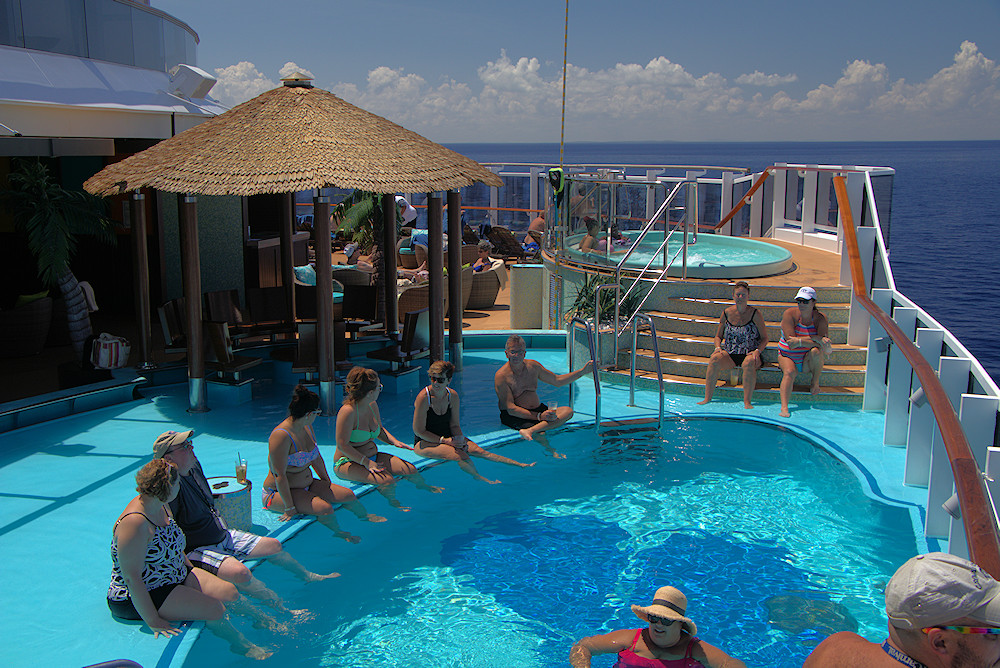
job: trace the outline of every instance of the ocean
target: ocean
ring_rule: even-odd
[[[996,242],[1000,231],[1000,141],[942,142],[690,143],[684,142],[566,143],[563,163],[672,164],[711,165],[746,167],[756,172],[776,162],[880,166],[896,169],[892,200],[889,251],[897,288],[955,334],[993,377],[1000,383],[1000,346],[991,340],[989,332],[1000,331],[1000,315],[989,306],[992,292],[1000,283],[1000,253]],[[555,143],[496,144],[488,143],[448,144],[452,149],[480,162],[529,162],[559,164],[559,146]]]

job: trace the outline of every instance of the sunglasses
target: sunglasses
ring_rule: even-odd
[[[807,304],[812,300],[802,299],[796,299],[796,302],[799,304]]]
[[[648,620],[650,624],[659,624],[665,626],[670,626],[678,620],[659,617],[652,615],[648,615]]]
[[[168,450],[165,454],[176,452],[187,449],[193,449],[193,442],[190,440],[185,440],[184,442],[175,446]]]
[[[960,626],[935,626],[935,627],[922,628],[922,632],[926,634],[932,628],[952,630],[962,634],[1000,634],[1000,628],[996,627],[982,627]]]
[[[429,378],[430,382],[444,383],[448,382],[448,378],[444,376],[440,376],[430,375]]]

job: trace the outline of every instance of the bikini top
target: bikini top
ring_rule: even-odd
[[[370,431],[356,428],[352,430],[349,439],[350,443],[363,443],[375,440],[381,432],[382,428],[380,424],[377,424],[377,429]],[[359,425],[360,423],[360,417],[358,409],[355,408],[356,419]]]
[[[314,434],[311,427],[306,427],[306,434],[312,441],[312,448],[309,450],[303,450],[299,449],[291,432],[283,427],[277,427],[274,431],[281,430],[287,434],[295,450],[288,455],[286,466],[301,468],[307,468],[320,454]]]

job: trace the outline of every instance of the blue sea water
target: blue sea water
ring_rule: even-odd
[[[688,143],[684,142],[566,143],[564,163],[680,164],[746,167],[758,171],[776,162],[885,166],[896,169],[891,212],[890,255],[897,287],[956,335],[995,379],[1000,380],[1000,347],[991,340],[989,332],[1000,330],[1000,316],[990,307],[992,291],[1000,281],[1000,259],[996,240],[1000,227],[1000,141],[947,142]],[[490,144],[449,144],[451,148],[480,162],[559,162],[558,143]]]

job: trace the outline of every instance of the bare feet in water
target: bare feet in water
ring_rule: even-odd
[[[403,506],[399,500],[396,499],[389,500],[390,507],[391,506],[403,512],[407,512],[412,511],[410,507]]]
[[[370,513],[366,516],[365,521],[375,523],[379,523],[387,521],[387,518],[374,514]]]
[[[342,530],[339,530],[334,533],[339,538],[341,538],[350,543],[355,544],[359,543],[362,537],[353,535],[346,531]]]
[[[334,572],[327,574],[321,574],[310,572],[303,578],[307,582],[316,582],[334,578],[340,577],[340,573]],[[300,611],[290,610],[293,615]]]

